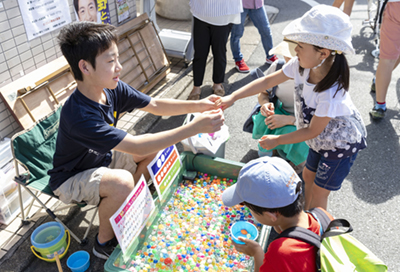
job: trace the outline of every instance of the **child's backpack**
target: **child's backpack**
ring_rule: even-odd
[[[320,224],[322,237],[309,230],[301,227],[292,227],[282,232],[276,239],[283,237],[287,237],[301,240],[310,244],[318,248],[316,261],[317,271],[342,272],[354,271],[361,272],[387,272],[387,266],[367,248],[364,245],[349,234],[353,229],[348,221],[344,219],[337,219],[331,220],[327,214],[322,209],[314,208],[309,211]]]

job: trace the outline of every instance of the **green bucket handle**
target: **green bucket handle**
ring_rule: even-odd
[[[38,255],[38,254],[34,248],[34,246],[31,246],[31,249],[34,255],[40,259],[49,262],[55,262],[56,260],[55,256],[53,259],[51,259],[43,258],[42,256]],[[63,258],[67,252],[69,248],[71,239],[70,238],[70,234],[68,230],[65,230],[65,231],[67,234],[67,240],[68,238],[67,246],[64,252],[59,257],[59,259]]]

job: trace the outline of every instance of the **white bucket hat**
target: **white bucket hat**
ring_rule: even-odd
[[[324,48],[337,51],[337,53],[354,54],[355,52],[352,45],[351,40],[352,25],[350,21],[350,17],[343,12],[338,8],[326,5],[316,5],[302,16],[302,17],[293,21],[286,26],[282,33],[285,38],[291,40],[298,42],[302,42],[318,46]]]
[[[269,51],[269,55],[273,55],[276,54],[281,55],[285,57],[292,58],[296,56],[296,54],[295,50],[296,44],[291,42],[282,41],[281,43],[280,43]]]

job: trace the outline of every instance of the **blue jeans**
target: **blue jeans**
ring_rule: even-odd
[[[305,167],[309,170],[316,173],[314,183],[320,187],[332,191],[338,191],[341,187],[342,183],[349,173],[352,166],[356,158],[358,153],[356,153],[349,157],[341,159],[327,159],[319,153],[316,152],[310,148],[309,151]]]
[[[273,45],[271,33],[270,26],[267,15],[263,7],[257,9],[242,9],[244,10],[241,14],[241,24],[233,24],[232,28],[231,33],[230,43],[232,52],[235,62],[243,59],[243,55],[240,51],[240,39],[243,35],[244,29],[244,24],[247,14],[260,34],[264,50],[268,59],[272,56],[268,54],[271,48],[272,49]]]

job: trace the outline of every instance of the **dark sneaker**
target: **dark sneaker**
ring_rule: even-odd
[[[385,110],[380,108],[376,109],[375,106],[369,113],[373,119],[377,120],[382,119],[385,117],[386,109]]]
[[[102,246],[98,243],[97,236],[96,234],[95,243],[93,249],[93,254],[97,257],[102,259],[107,260],[114,250],[117,245],[118,245],[118,241],[115,237],[109,241],[103,246]]]
[[[266,63],[269,64],[271,64],[277,60],[278,60],[278,57],[275,55],[271,56],[271,57],[266,59]]]
[[[243,59],[242,60],[235,62],[235,66],[238,71],[242,73],[247,73],[251,70],[249,68]]]
[[[371,84],[371,92],[375,93],[376,92],[375,81],[376,78],[374,77]]]

